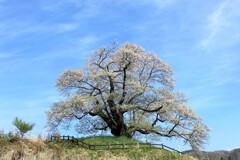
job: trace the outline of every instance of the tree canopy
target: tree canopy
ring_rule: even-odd
[[[137,134],[152,135],[171,138],[175,137],[183,139],[193,147],[200,147],[204,144],[207,137],[209,129],[203,122],[202,118],[196,115],[188,105],[187,100],[183,93],[174,91],[174,86],[173,71],[170,65],[167,64],[154,53],[145,51],[145,49],[135,44],[130,43],[126,43],[119,47],[113,43],[110,45],[99,49],[95,51],[92,57],[88,59],[83,69],[69,69],[64,71],[57,79],[56,86],[61,94],[65,95],[66,99],[55,103],[47,113],[48,117],[48,124],[53,128],[57,128],[59,125],[68,127],[74,124],[76,129],[79,133],[95,133],[99,131],[109,131],[115,136],[124,136],[131,137]]]

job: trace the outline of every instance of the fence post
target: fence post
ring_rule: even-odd
[[[71,139],[72,143],[74,143],[79,146],[82,146],[84,148],[88,148],[89,150],[94,149],[92,150],[97,150],[97,145],[95,144],[87,144],[80,140],[80,141],[76,138],[73,136],[63,136],[65,135],[61,136],[60,135],[58,136],[57,136],[52,135],[48,136],[47,140],[53,142],[53,141],[57,141],[61,140],[62,137],[62,140],[66,140],[70,141]],[[155,145],[160,145],[159,149],[160,148],[162,149],[166,148],[170,149],[172,152],[181,154],[182,152],[179,151],[174,148],[169,148],[171,147],[166,146],[162,143],[163,144],[157,144]],[[123,143],[118,145],[122,146],[122,149],[124,149],[128,148],[128,143],[127,145],[123,142]],[[108,150],[112,149],[111,148],[111,144],[107,142],[107,146],[106,144]],[[142,147],[137,141],[136,146],[136,148],[138,148]],[[153,144],[149,143],[147,143],[150,148],[153,148],[154,146]],[[93,146],[93,148],[90,147]],[[101,150],[101,147],[100,148]]]

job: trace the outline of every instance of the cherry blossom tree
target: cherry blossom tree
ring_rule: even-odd
[[[174,86],[173,71],[171,67],[158,57],[155,53],[147,52],[141,47],[135,44],[130,43],[126,43],[119,47],[114,42],[110,45],[94,51],[93,57],[88,59],[86,65],[81,69],[73,69],[65,70],[58,78],[56,85],[60,93],[64,95],[66,99],[53,104],[51,108],[47,113],[48,119],[48,123],[52,128],[56,128],[60,126],[70,127],[74,124],[78,133],[95,133],[101,131],[109,131],[115,136],[126,136],[130,138],[137,134],[152,135],[172,138],[176,137],[181,138],[193,147],[201,147],[205,142],[207,138],[209,130],[207,126],[203,124],[202,119],[194,113],[192,109],[187,104],[187,100],[183,93],[174,91]]]

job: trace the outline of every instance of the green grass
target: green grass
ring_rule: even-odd
[[[94,150],[89,151],[90,155],[95,158],[98,159],[98,157],[102,157],[100,156],[106,154],[106,153],[115,157],[127,157],[128,159],[137,160],[141,159],[144,160],[149,160],[147,159],[156,160],[160,159],[163,160],[178,160],[184,157],[178,154],[173,153],[163,150],[145,149],[130,149],[126,150],[108,150],[92,151]]]
[[[104,136],[99,136],[95,137],[90,137],[82,138],[78,139],[86,143],[91,144],[121,144],[123,143],[128,144],[137,143],[141,143],[140,141],[133,139],[132,139],[125,137],[120,137]]]
[[[140,145],[144,142],[141,142],[135,139],[130,139],[126,137],[122,137],[102,136],[98,136],[96,137],[92,137],[80,138],[79,140],[83,141],[85,143],[92,145],[96,145],[117,144],[125,144],[125,149],[119,149],[117,148],[122,148],[122,146],[111,146],[111,148],[109,151],[107,146],[96,146],[96,150],[89,150],[85,149],[85,151],[91,158],[92,159],[103,159],[109,157],[113,159],[119,159],[140,160],[149,160],[147,159],[156,160],[160,160],[158,159],[165,160],[194,160],[193,158],[175,153],[155,147],[150,148],[148,145]],[[77,146],[68,147],[71,145],[67,142],[58,142],[58,144],[60,144],[66,148],[68,148],[68,152],[69,154],[76,153],[81,153],[82,155],[82,150]],[[132,144],[134,145],[129,146],[126,144]],[[104,150],[100,149],[104,147]]]
[[[128,157],[131,159],[140,159],[145,157],[145,159],[150,159],[151,156],[153,160],[155,155],[155,159],[159,158],[160,157],[169,159],[167,160],[174,159],[178,159],[182,156],[180,154],[174,153],[164,150],[156,148],[151,148],[147,145],[140,145],[144,142],[141,142],[135,139],[130,139],[126,137],[119,137],[103,136],[99,136],[97,137],[93,137],[81,138],[82,141],[89,144],[103,145],[108,144],[126,144],[125,148],[129,148],[127,149],[115,149],[118,148],[122,148],[122,146],[112,146],[111,149],[113,150],[96,150],[98,151],[90,150],[91,154],[97,156],[94,158],[96,158],[101,155],[104,155],[105,152],[110,153],[115,156],[118,157]],[[128,144],[134,144],[129,146],[128,145]]]
[[[143,149],[147,148],[156,149],[160,149],[155,146],[150,146],[149,144],[141,142],[141,141],[135,139],[131,139],[126,137],[121,137],[103,136],[96,136],[98,137],[93,137],[81,138],[79,139],[80,141],[90,145],[91,149],[96,150],[103,150],[112,149],[110,150],[117,149],[136,149],[140,148]]]

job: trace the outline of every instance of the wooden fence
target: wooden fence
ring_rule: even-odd
[[[111,143],[103,144],[89,144],[84,142],[80,139],[73,136],[55,136],[51,135],[48,140],[49,142],[56,141],[69,141],[76,145],[80,146],[87,149],[94,150],[105,150],[122,149],[126,149],[143,148],[161,149],[162,149],[171,151],[177,153],[181,153],[179,154],[183,153],[173,148],[167,146],[163,144],[142,143],[128,143],[110,144]]]

